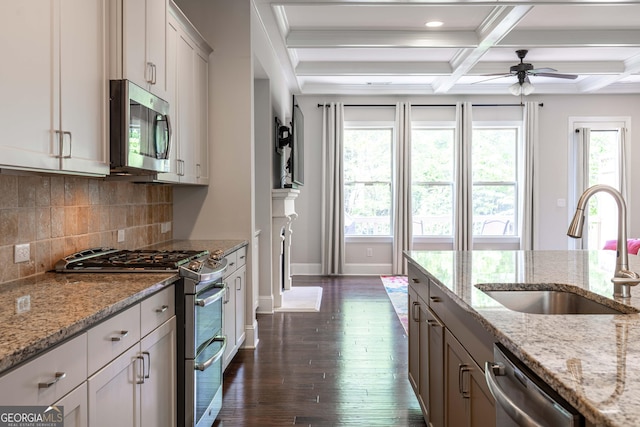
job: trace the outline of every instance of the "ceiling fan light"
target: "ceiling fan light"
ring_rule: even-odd
[[[529,82],[525,81],[522,85],[521,88],[522,94],[526,96],[534,92],[534,86]]]
[[[509,87],[509,92],[515,96],[519,96],[522,92],[522,87],[519,82],[517,82],[515,83]]]

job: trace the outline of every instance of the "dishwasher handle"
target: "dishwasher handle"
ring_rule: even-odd
[[[497,404],[501,406],[508,415],[521,426],[526,427],[544,427],[538,423],[519,407],[513,401],[509,396],[507,396],[496,380],[496,376],[504,375],[504,365],[499,363],[485,362],[485,376],[486,382],[491,393],[495,399]]]

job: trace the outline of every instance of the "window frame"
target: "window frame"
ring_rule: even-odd
[[[344,233],[344,239],[345,243],[360,243],[364,242],[373,243],[385,243],[392,242],[395,222],[393,205],[395,189],[395,185],[396,157],[395,153],[397,134],[396,122],[387,120],[364,121],[358,120],[345,120],[343,126],[344,133],[349,129],[359,129],[363,130],[376,129],[380,129],[391,130],[390,152],[391,154],[389,161],[391,170],[390,184],[391,192],[391,198],[389,202],[390,218],[390,235],[351,235]],[[346,182],[343,177],[342,187],[344,192]],[[345,210],[343,208],[341,213],[344,223]],[[342,154],[344,163],[344,151]]]
[[[469,170],[470,178],[470,186],[471,198],[473,198],[473,189],[475,185],[513,185],[515,197],[514,215],[515,219],[513,235],[477,235],[473,234],[473,223],[471,229],[474,249],[495,248],[501,248],[516,245],[519,249],[521,244],[522,199],[523,195],[521,193],[524,165],[523,151],[524,135],[524,125],[522,121],[506,120],[508,121],[490,120],[472,121],[472,132],[478,129],[516,129],[515,154],[515,181],[473,181],[473,170]],[[472,134],[470,151],[473,152],[473,134]],[[473,222],[473,207],[472,205],[470,214]],[[471,169],[473,165],[473,159],[470,164]]]
[[[456,142],[455,138],[456,132],[456,123],[454,120],[440,121],[425,121],[412,121],[411,131],[423,129],[429,130],[432,129],[451,129],[454,133],[452,167],[453,165],[452,180],[450,183],[446,181],[434,181],[429,183],[433,185],[451,185],[452,197],[453,199],[451,204],[452,214],[452,232],[450,236],[436,235],[417,235],[413,234],[412,237],[414,244],[446,244],[452,246],[455,238],[455,234],[456,190],[459,187],[456,181],[455,168],[456,170],[455,160]],[[412,186],[413,188],[413,178],[412,180]],[[413,140],[412,145],[413,148]]]

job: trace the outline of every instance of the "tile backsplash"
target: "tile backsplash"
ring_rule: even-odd
[[[0,174],[0,283],[30,276],[52,269],[56,261],[64,256],[84,249],[98,247],[112,247],[124,249],[132,249],[171,240],[173,224],[173,193],[171,185],[141,184],[73,176]],[[14,245],[28,243],[30,247],[30,261],[14,263]],[[124,230],[124,242],[118,242],[118,230]],[[165,232],[167,222],[171,225],[170,230]]]

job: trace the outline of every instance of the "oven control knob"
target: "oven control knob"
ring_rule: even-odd
[[[200,270],[202,266],[202,262],[196,260],[189,263],[188,268],[189,269],[196,272]]]

